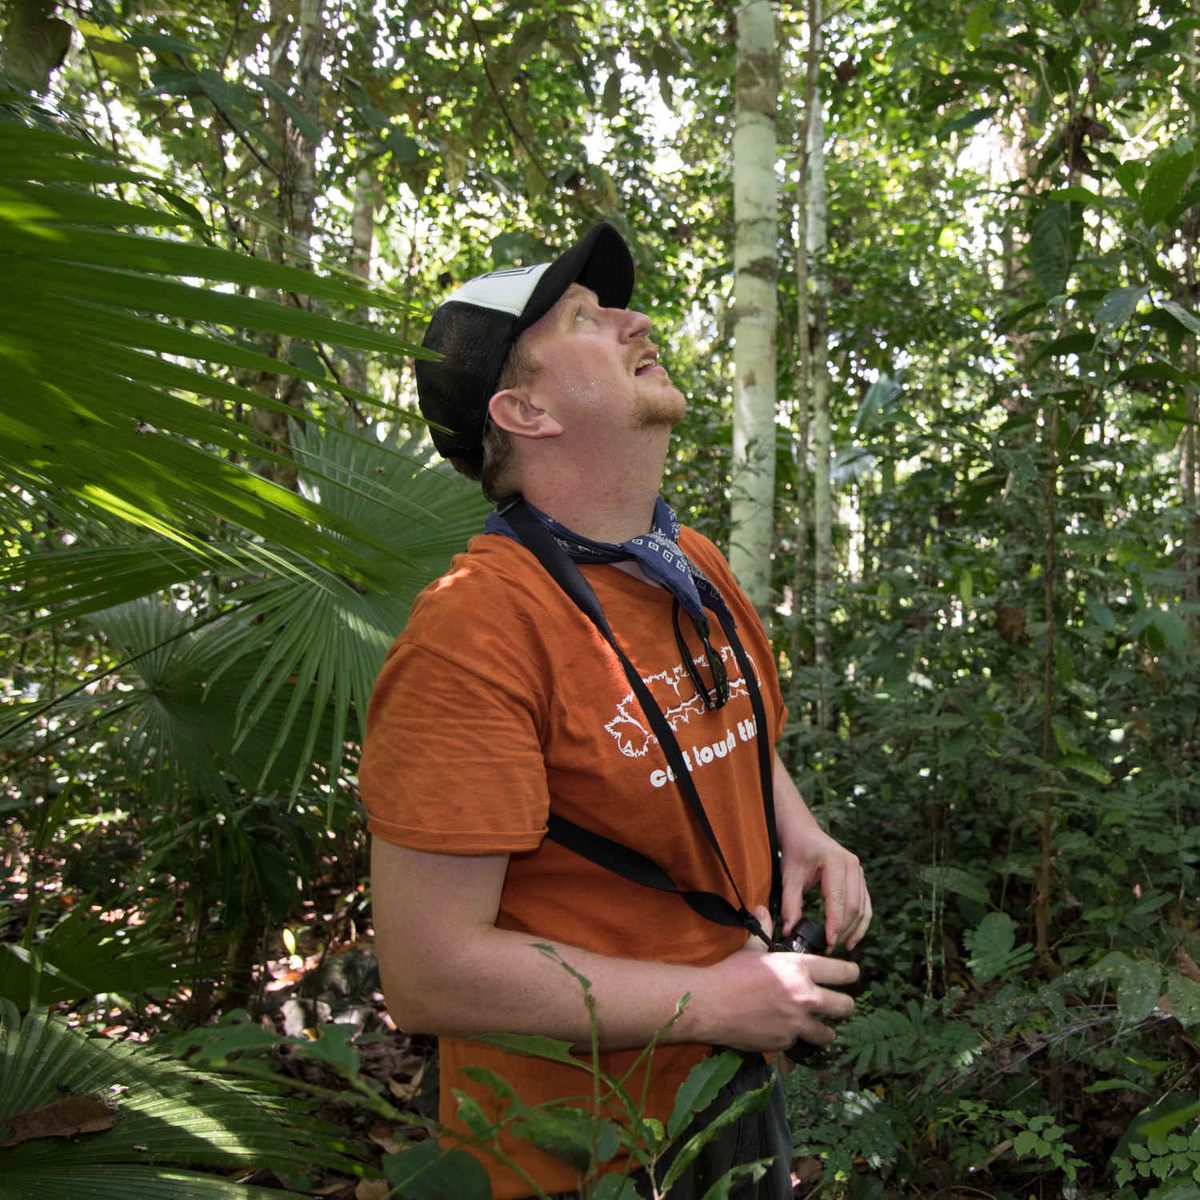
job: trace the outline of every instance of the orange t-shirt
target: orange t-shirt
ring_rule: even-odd
[[[372,696],[358,781],[373,834],[413,849],[444,854],[510,854],[497,925],[610,956],[696,965],[718,961],[743,945],[746,932],[705,922],[677,896],[632,883],[544,838],[548,810],[636,849],[662,866],[678,886],[719,892],[734,900],[713,852],[667,772],[668,764],[614,654],[593,626],[525,548],[503,536],[481,534],[417,600],[405,630],[394,643]],[[582,567],[624,651],[641,674],[672,726],[723,852],[748,907],[768,903],[770,872],[752,709],[741,672],[714,616],[710,636],[728,671],[732,697],[725,707],[706,713],[675,646],[671,594],[610,565]],[[460,1088],[495,1115],[494,1095],[459,1072],[469,1064],[503,1075],[529,1105],[567,1097],[587,1108],[590,1082],[583,1072],[461,1038],[440,1039],[441,1121],[459,1131],[452,1088]],[[769,646],[760,621],[713,543],[685,528],[679,545],[725,596],[760,685],[773,745],[786,715]],[[685,1044],[656,1048],[646,1114],[665,1123],[681,1081],[711,1047]],[[518,1139],[502,1137],[501,1147],[551,1194],[578,1186],[573,1169]],[[528,1186],[488,1155],[481,1155],[497,1200],[528,1196]],[[631,1066],[637,1050],[602,1054],[602,1069],[619,1078]],[[689,619],[680,622],[704,679],[709,670]],[[640,1075],[628,1086],[637,1095]]]

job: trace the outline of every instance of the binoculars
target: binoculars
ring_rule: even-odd
[[[802,919],[791,934],[777,941],[772,947],[772,952],[779,952],[823,954],[827,945],[823,927],[810,920]],[[792,1062],[801,1063],[821,1048],[798,1037],[784,1053]]]

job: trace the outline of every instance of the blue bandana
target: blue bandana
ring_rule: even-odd
[[[634,559],[647,576],[667,589],[701,630],[706,633],[709,627],[705,607],[720,614],[729,611],[718,590],[688,558],[678,545],[681,524],[661,495],[656,502],[650,531],[621,543],[598,542],[573,532],[527,502],[527,507],[548,530],[571,559],[578,563],[612,563]],[[500,512],[492,512],[486,519],[485,531],[520,541]]]

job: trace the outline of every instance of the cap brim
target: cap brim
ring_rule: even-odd
[[[615,228],[607,223],[600,223],[591,229],[549,266],[539,280],[515,325],[514,337],[546,314],[573,282],[594,291],[603,307],[626,308],[634,290],[634,265],[628,246]]]

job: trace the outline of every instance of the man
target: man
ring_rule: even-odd
[[[588,1046],[589,1024],[578,981],[536,946],[548,944],[592,985],[605,1071],[621,1078],[687,994],[688,1001],[654,1053],[646,1095],[648,1115],[665,1122],[688,1071],[718,1045],[745,1051],[745,1065],[703,1120],[736,1095],[771,1079],[761,1052],[834,1039],[822,1017],[846,1017],[853,1001],[833,988],[856,980],[857,966],[837,958],[767,952],[774,899],[785,931],[799,921],[805,890],[821,883],[829,943],[854,947],[870,924],[870,901],[858,860],[820,830],[772,749],[786,717],[765,633],[715,546],[691,530],[678,531],[658,494],[671,431],[686,405],[658,358],[647,317],[628,308],[634,271],[629,250],[612,226],[599,225],[552,263],[472,279],[437,310],[424,343],[444,358],[417,364],[420,400],[439,450],[505,502],[446,575],[422,594],[378,681],[359,778],[373,834],[373,896],[378,952],[388,1004],[401,1029],[440,1035],[442,1120],[457,1129],[456,1087],[499,1117],[495,1094],[460,1071],[473,1064],[503,1075],[529,1105],[587,1093],[586,1077],[573,1068],[501,1052],[469,1039],[490,1032],[540,1034]],[[675,1195],[698,1197],[728,1163],[774,1157],[773,1170],[745,1196],[790,1196],[790,1144],[778,1082],[768,1111],[744,1121],[686,1176]],[[483,1155],[497,1198],[568,1192],[578,1184],[571,1167],[508,1136],[500,1142],[510,1166]],[[603,612],[590,618],[544,564],[567,547]],[[640,856],[690,898],[645,885],[628,863]],[[583,831],[572,848],[562,830]]]

